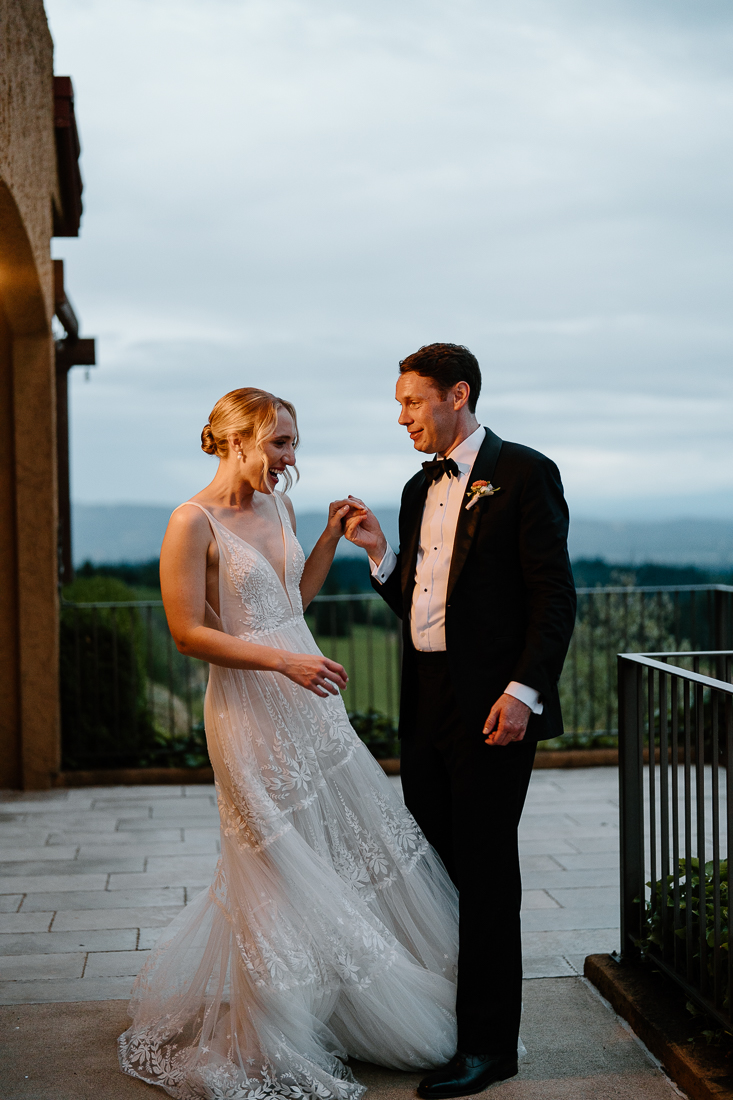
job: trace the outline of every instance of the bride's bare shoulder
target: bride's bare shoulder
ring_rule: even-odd
[[[208,543],[212,537],[212,529],[207,515],[194,499],[183,503],[174,510],[170,517],[165,537],[167,541],[173,540],[178,541],[182,540],[199,542],[204,541]]]

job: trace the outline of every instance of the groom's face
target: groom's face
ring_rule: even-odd
[[[416,450],[426,453],[442,453],[454,442],[457,414],[450,391],[443,396],[431,378],[424,377],[414,372],[408,372],[399,376],[396,387],[396,399],[401,407],[398,423],[406,427]]]

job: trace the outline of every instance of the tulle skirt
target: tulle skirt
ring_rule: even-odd
[[[215,775],[221,823],[221,856],[213,882],[166,929],[136,980],[130,1009],[133,1025],[119,1038],[122,1069],[182,1099],[238,1100],[358,1098],[364,1090],[346,1065],[349,1057],[409,1071],[444,1064],[455,1051],[455,980],[457,956],[457,895],[445,871],[386,776],[352,730],[340,696],[321,699],[279,674],[211,668],[205,711],[207,739]],[[292,652],[319,652],[303,619],[261,640]]]

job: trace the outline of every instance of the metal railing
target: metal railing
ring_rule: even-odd
[[[169,632],[160,600],[62,605],[61,664],[64,768],[70,769],[206,763],[203,727],[203,704],[208,666],[178,653]],[[722,649],[732,643],[733,586],[667,586],[663,587],[579,589],[576,627],[559,687],[568,735],[557,746],[617,744],[616,654],[620,651]],[[323,652],[346,666],[350,681],[343,697],[356,727],[365,739],[380,743],[375,752],[395,751],[393,730],[397,720],[401,655],[401,623],[376,593],[317,596],[305,616]]]
[[[619,746],[621,881],[621,951],[626,957],[648,952],[656,966],[671,977],[693,1002],[729,1030],[733,1022],[730,999],[733,975],[733,961],[729,947],[729,884],[728,857],[733,851],[733,650],[724,651],[623,654],[618,657],[620,731]]]

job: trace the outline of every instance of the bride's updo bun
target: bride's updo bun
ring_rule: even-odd
[[[201,433],[201,444],[202,450],[208,454],[217,455],[217,446],[210,423],[207,423]]]
[[[277,424],[278,411],[283,407],[292,417],[295,430],[293,446],[298,446],[298,432],[296,411],[291,403],[268,392],[254,387],[244,387],[229,392],[217,401],[201,434],[201,447],[204,452],[224,458],[229,454],[228,434],[236,432],[242,435],[245,446],[251,441],[259,450],[263,442],[274,434]],[[288,490],[293,481],[287,468],[283,477]],[[263,453],[263,463],[267,469],[266,459]]]

